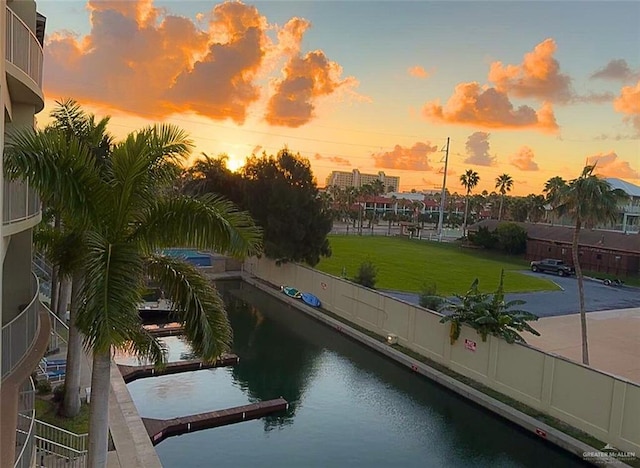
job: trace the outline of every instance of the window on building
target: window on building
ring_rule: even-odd
[[[601,260],[602,259],[602,255],[601,254],[597,254],[596,257],[597,260]]]

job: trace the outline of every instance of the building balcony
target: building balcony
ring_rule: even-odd
[[[6,324],[2,325],[2,351],[1,374],[2,381],[17,368],[23,359],[27,356],[35,341],[38,335],[40,322],[39,316],[41,307],[39,300],[39,282],[37,276],[33,274],[33,281],[32,290],[33,296],[30,302],[19,314]]]
[[[33,104],[37,113],[44,108],[44,98],[42,90],[43,49],[35,34],[12,9],[6,6],[6,46],[5,53],[7,77],[7,81],[12,101]]]
[[[39,223],[41,219],[41,205],[39,197],[36,193],[29,185],[28,181],[15,180],[11,181],[5,179],[4,184],[4,198],[3,215],[4,235],[12,235],[30,228]]]
[[[627,205],[622,207],[623,212],[629,214],[640,214],[640,205]]]

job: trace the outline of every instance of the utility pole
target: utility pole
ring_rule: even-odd
[[[440,242],[442,242],[443,232],[444,212],[446,193],[446,184],[448,164],[449,148],[451,138],[447,137],[446,147],[440,151],[445,151],[443,182],[441,194],[440,206],[438,228],[438,238]]]

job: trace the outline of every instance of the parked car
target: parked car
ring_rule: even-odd
[[[546,272],[555,273],[560,276],[567,276],[575,274],[574,268],[566,264],[562,260],[554,259],[545,259],[538,261],[532,261],[530,264],[531,270],[534,272]]]

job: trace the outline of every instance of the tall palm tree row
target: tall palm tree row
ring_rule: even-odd
[[[559,215],[566,215],[573,219],[575,226],[572,238],[572,256],[578,284],[582,346],[582,360],[585,365],[589,365],[588,338],[585,308],[583,275],[580,263],[579,240],[580,231],[583,226],[590,227],[599,223],[615,222],[618,212],[618,204],[623,202],[627,197],[626,193],[619,189],[613,189],[607,181],[594,174],[595,165],[589,165],[584,167],[580,176],[566,184],[562,184],[556,179],[549,190],[545,189],[555,203]]]
[[[467,236],[466,235],[467,221],[468,215],[469,201],[470,195],[472,191],[478,184],[480,180],[480,177],[477,172],[476,172],[471,169],[467,169],[460,177],[461,184],[466,188],[465,206],[465,210],[463,222],[463,237]]]
[[[185,329],[185,336],[196,354],[208,361],[214,360],[230,346],[231,332],[222,301],[214,288],[189,264],[156,253],[167,247],[188,247],[213,250],[239,257],[259,251],[261,234],[248,214],[237,210],[234,205],[218,196],[210,195],[196,198],[178,194],[172,190],[183,163],[192,146],[185,133],[172,125],[155,125],[130,134],[125,140],[113,146],[102,161],[94,157],[90,147],[76,137],[60,130],[24,131],[11,136],[5,155],[5,172],[9,178],[29,179],[30,183],[44,197],[57,193],[63,218],[78,235],[81,255],[78,268],[82,273],[82,285],[77,293],[80,298],[74,323],[83,336],[84,345],[94,354],[92,367],[88,467],[106,466],[108,431],[108,410],[111,357],[114,348],[126,349],[161,366],[166,361],[166,351],[160,343],[143,329],[138,313],[145,282],[151,278],[164,289],[174,305],[174,313]]]
[[[495,187],[501,195],[500,205],[498,217],[498,221],[500,221],[502,217],[504,200],[507,192],[510,192],[513,186],[513,179],[509,174],[503,173],[496,178],[496,182]]]

